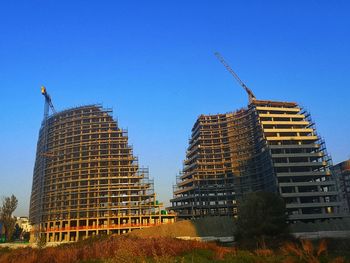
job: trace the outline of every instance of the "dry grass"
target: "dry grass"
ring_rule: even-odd
[[[256,249],[254,252],[255,254],[259,256],[266,257],[272,256],[274,255],[274,251],[270,249],[264,248],[260,248],[262,249]]]
[[[308,263],[319,263],[323,262],[338,263],[345,263],[345,259],[341,257],[334,258],[333,260],[328,259],[327,255],[328,253],[326,240],[321,240],[317,246],[313,246],[315,245],[309,240],[300,240],[300,244],[294,243],[287,243],[283,246],[281,248],[282,253],[285,257],[285,263],[297,263],[301,262]]]
[[[55,247],[49,247],[42,249],[25,248],[0,251],[0,263],[15,262],[22,263],[48,263],[95,262],[93,263],[102,262],[110,263],[119,262],[137,262],[135,263],[152,262],[158,263],[167,262],[235,262],[239,263],[243,262],[276,263],[280,262],[287,263],[321,263],[325,262],[338,263],[345,263],[344,258],[339,257],[335,258],[328,255],[327,244],[323,239],[316,247],[311,241],[292,242],[286,243],[278,250],[273,250],[269,248],[264,244],[256,249],[250,250],[244,250],[219,246],[213,243],[207,243],[195,241],[187,241],[170,238],[143,238],[127,236],[110,236],[108,237],[89,239],[81,242]]]
[[[109,262],[143,262],[151,258],[159,262],[198,249],[204,249],[213,251],[215,259],[220,259],[224,258],[225,254],[232,252],[234,249],[223,248],[213,244],[194,241],[186,241],[169,238],[138,238],[121,236],[117,237],[113,237],[97,240],[89,240],[73,244],[56,247],[50,247],[43,249],[35,249],[29,248],[13,250],[11,253],[6,253],[0,256],[0,263],[10,263],[15,262],[22,263],[67,263],[94,260],[105,260]]]

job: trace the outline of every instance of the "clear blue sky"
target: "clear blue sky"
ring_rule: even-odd
[[[0,157],[0,196],[15,194],[20,202],[16,215],[26,215],[28,211],[37,138],[43,114],[43,98],[40,93],[40,85],[46,85],[55,106],[59,110],[74,106],[97,102],[113,109],[121,127],[129,130],[130,143],[143,166],[149,167],[160,200],[167,204],[172,195],[172,185],[178,172],[181,168],[192,126],[198,115],[231,111],[247,105],[247,96],[213,55],[214,51],[220,51],[240,76],[254,92],[258,99],[296,101],[311,111],[319,132],[324,138],[335,163],[350,158],[349,120],[350,88],[350,5],[348,1],[149,1],[26,1],[3,1],[0,5],[0,136],[1,140]]]

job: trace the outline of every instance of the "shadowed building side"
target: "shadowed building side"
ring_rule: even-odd
[[[268,152],[262,150],[266,145],[258,139],[262,131],[253,115],[254,111],[250,108],[230,113],[214,115],[201,115],[192,129],[192,138],[190,139],[182,174],[177,179],[177,184],[174,189],[174,197],[171,201],[173,209],[179,213],[179,217],[184,218],[200,217],[207,215],[235,215],[237,211],[237,199],[247,192],[269,189],[273,192],[276,187],[272,176],[272,166],[268,165]]]

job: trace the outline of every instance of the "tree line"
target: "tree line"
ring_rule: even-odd
[[[16,197],[13,195],[9,196],[11,197],[3,197],[1,206],[0,207],[0,222],[2,225],[5,233],[5,237],[7,241],[10,241],[20,239],[21,235],[23,238],[23,229],[17,224],[16,223],[17,219],[13,215],[13,213],[16,209],[18,205],[18,201]],[[29,233],[27,233],[25,239],[30,239],[28,237]],[[1,233],[0,233],[0,239],[1,237]]]

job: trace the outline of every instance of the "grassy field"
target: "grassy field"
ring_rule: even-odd
[[[309,241],[286,243],[277,249],[273,250],[265,247],[247,250],[234,247],[223,247],[213,243],[207,243],[195,241],[186,241],[173,238],[160,237],[156,238],[144,238],[128,236],[106,236],[89,239],[75,243],[67,244],[56,247],[49,247],[41,249],[33,248],[22,248],[16,249],[0,248],[0,263],[10,263],[14,262],[23,263],[61,263],[81,262],[86,263],[91,262],[104,262],[108,263],[119,262],[225,262],[253,263],[255,262],[264,263],[272,263],[276,262],[292,263],[297,262],[320,263],[326,262],[339,263],[350,262],[350,257],[344,257],[342,249],[349,251],[349,240],[344,240],[343,247],[340,246],[340,250],[335,250],[331,251],[327,248],[327,241],[323,240],[316,244]],[[340,241],[328,241],[331,245],[339,248]]]
[[[180,221],[173,224],[159,226],[135,231],[123,236],[108,236],[96,237],[75,243],[65,244],[55,247],[48,247],[41,249],[29,247],[13,249],[0,247],[0,263],[10,262],[23,263],[69,263],[74,262],[91,263],[106,262],[104,263],[123,262],[196,262],[200,263],[204,262],[271,263],[296,263],[300,262],[309,263],[341,263],[350,262],[350,240],[342,239],[333,240],[331,239],[312,242],[308,241],[300,241],[290,238],[265,242],[256,242],[251,240],[228,247],[224,247],[218,244],[195,241],[188,241],[176,239],[175,237],[184,236],[198,237],[213,236],[233,236],[233,224],[230,218],[221,217],[219,218],[206,218],[190,221]]]

